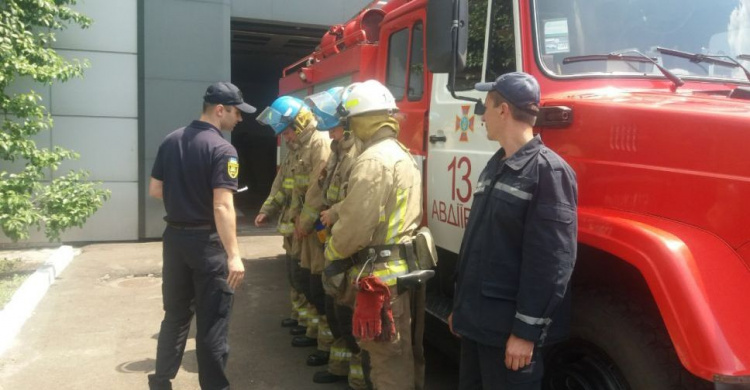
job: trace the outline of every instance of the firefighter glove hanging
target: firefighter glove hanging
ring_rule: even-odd
[[[382,282],[375,276],[371,276],[373,275],[360,278],[358,283],[359,289],[356,300],[357,301],[353,318],[353,333],[355,337],[364,340],[391,341],[395,335],[395,327],[390,304],[390,292],[388,286]]]

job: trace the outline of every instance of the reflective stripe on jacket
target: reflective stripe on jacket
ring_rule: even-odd
[[[314,223],[320,217],[320,212],[328,207],[332,224],[338,220],[338,204],[346,195],[346,188],[353,163],[361,148],[359,143],[352,139],[339,142],[335,141],[331,143],[331,153],[324,169],[319,172],[316,182],[310,184],[306,197],[306,201],[300,217],[300,225],[303,231],[309,232],[313,229]]]
[[[570,318],[568,286],[575,262],[577,246],[577,188],[575,172],[562,158],[544,145],[537,135],[511,156],[505,156],[502,149],[493,156],[479,177],[471,212],[461,246],[454,297],[453,328],[460,335],[486,345],[503,346],[509,332],[520,338],[536,342],[547,336],[552,340],[564,336]]]
[[[297,159],[298,147],[297,143],[288,143],[289,150],[287,154],[279,168],[271,188],[270,194],[261,207],[260,213],[266,214],[270,219],[278,215],[278,222],[277,229],[283,236],[290,236],[293,232],[293,224],[289,230],[290,224],[294,217],[290,212],[290,208],[292,197],[292,192],[294,187],[293,168],[294,163]]]
[[[332,228],[332,237],[326,245],[326,260],[333,261],[349,257],[360,250],[369,246],[408,242],[421,221],[421,209],[422,197],[420,172],[413,158],[397,141],[392,130],[388,128],[381,128],[367,144],[363,145],[364,149],[353,165],[348,184],[346,198],[338,204],[339,221]],[[405,261],[401,259],[367,266],[362,275],[373,273],[389,285],[393,286],[396,282],[395,278],[408,272]],[[350,275],[356,277],[361,269],[361,263],[350,270]]]
[[[313,178],[317,178],[320,172],[324,167],[330,153],[330,139],[321,132],[312,127],[303,131],[299,140],[300,146],[296,161],[293,168],[294,186],[292,193],[292,212],[298,217],[306,207],[307,197],[307,193]],[[309,206],[307,206],[307,212],[309,215]]]

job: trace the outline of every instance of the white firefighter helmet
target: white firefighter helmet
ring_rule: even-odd
[[[371,112],[384,111],[389,111],[394,112],[398,110],[392,93],[382,84],[375,80],[368,80],[364,82],[354,84],[346,89],[342,101],[342,107],[346,116],[353,116]]]

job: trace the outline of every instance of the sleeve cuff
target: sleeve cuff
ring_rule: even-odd
[[[339,215],[337,209],[335,209],[331,208],[330,210],[329,208],[329,213],[328,215],[331,225],[335,224],[339,219]]]
[[[529,341],[538,342],[541,337],[542,332],[544,326],[536,325],[531,325],[524,322],[515,317],[512,329],[512,334],[518,337]]]
[[[277,209],[272,205],[265,205],[263,206],[262,206],[259,212],[260,215],[260,213],[265,214],[270,217],[275,216],[276,214]]]
[[[299,222],[299,226],[302,231],[306,233],[311,233],[314,229],[315,220],[312,220],[304,215],[301,215]]]

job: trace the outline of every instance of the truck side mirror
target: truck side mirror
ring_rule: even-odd
[[[427,66],[432,73],[452,73],[462,70],[466,63],[468,36],[468,0],[429,0],[427,6],[426,33],[426,50]]]

